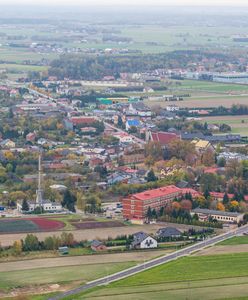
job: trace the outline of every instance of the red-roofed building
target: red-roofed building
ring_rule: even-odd
[[[193,199],[197,197],[202,196],[200,195],[202,194],[197,191],[191,188],[181,188],[181,191],[182,195],[191,194]]]
[[[64,122],[66,129],[71,130],[75,129],[75,127],[79,127],[82,126],[82,127],[86,126],[91,125],[97,121],[98,120],[94,117],[86,116],[82,116],[78,117],[72,117],[68,119],[65,119]]]
[[[147,211],[149,207],[152,209],[158,210],[163,207],[168,203],[173,201],[173,200],[181,195],[181,189],[173,185],[163,187],[139,193],[133,194],[127,197],[122,200],[123,206],[123,214],[124,218],[131,219],[145,219]]]
[[[168,132],[150,132],[152,131],[148,132],[148,136],[147,139],[148,141],[159,142],[162,146],[166,146],[167,145],[172,141],[180,138],[177,134]]]
[[[215,198],[213,199],[215,200],[222,201],[225,193],[217,192],[210,192],[211,197]],[[229,199],[231,200],[234,196],[234,194],[227,194]]]

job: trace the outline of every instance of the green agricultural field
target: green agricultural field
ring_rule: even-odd
[[[204,47],[218,48],[218,50],[227,46],[232,47],[238,46],[238,43],[233,43],[231,36],[236,33],[236,29],[233,27],[218,27],[198,26],[200,27],[192,26],[173,26],[145,25],[141,26],[126,26],[122,31],[121,35],[127,37],[133,38],[133,44],[129,47],[142,50],[143,52],[150,53],[161,52],[185,49],[195,49],[200,46]],[[244,29],[239,29],[245,33]]]
[[[232,116],[219,116],[207,117],[203,117],[201,121],[204,122],[206,122],[210,124],[222,124],[224,123],[230,125],[232,129],[231,133],[235,133],[243,135],[248,135],[248,117],[247,115],[237,116],[239,115],[236,115]]]
[[[26,232],[31,231],[29,232],[34,232],[39,230],[39,228],[35,223],[30,220],[21,219],[17,220],[11,220],[7,219],[5,220],[1,220],[0,223],[0,233],[4,233],[8,232],[9,233],[14,232],[12,233],[19,232]]]
[[[219,245],[235,245],[248,244],[248,236],[236,236],[238,237],[234,237],[230,239],[224,241],[218,244]]]
[[[201,91],[211,93],[233,93],[238,94],[247,93],[248,91],[248,85],[234,84],[220,83],[204,81],[190,80],[183,80],[178,82],[180,82],[179,86],[175,88],[175,90],[194,91]]]
[[[153,299],[157,300],[168,299],[181,300],[186,299],[201,300],[226,299],[237,299],[240,297],[246,297],[243,299],[248,299],[248,253],[241,253],[233,255],[231,254],[225,255],[204,256],[198,257],[194,256],[181,258],[176,261],[165,264],[111,284],[106,287],[99,287],[77,296],[64,298],[67,300],[78,299],[105,299],[116,300],[129,298],[130,299]]]
[[[1,69],[5,69],[8,71],[6,72],[17,73],[24,73],[30,71],[45,71],[49,68],[45,66],[31,65],[13,64],[0,64],[0,71]]]
[[[118,272],[132,266],[136,263],[128,262],[121,262],[112,264],[108,263],[104,264],[82,265],[75,266],[61,267],[48,267],[35,269],[15,271],[3,272],[0,273],[0,290],[8,290],[19,287],[31,286],[35,285],[58,284],[62,284],[69,283],[75,281],[80,281],[82,284],[87,282],[107,275],[113,273]]]

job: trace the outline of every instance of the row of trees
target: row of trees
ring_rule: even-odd
[[[44,241],[39,241],[38,237],[32,234],[28,234],[25,238],[24,240],[18,240],[14,242],[13,246],[13,250],[16,255],[20,255],[23,252],[35,251],[46,250],[56,250],[61,246],[67,246],[69,247],[74,245],[75,243],[74,237],[72,233],[68,233],[64,232],[59,236],[55,236],[55,235],[47,237],[46,237]]]
[[[227,55],[221,55],[214,53],[207,53],[200,51],[185,50],[187,51],[181,51],[175,51],[167,53],[156,54],[130,55],[105,56],[81,55],[64,55],[57,59],[51,62],[51,66],[49,70],[49,75],[56,76],[60,79],[66,78],[91,80],[102,79],[104,76],[109,75],[114,76],[118,78],[120,73],[131,72],[142,72],[159,68],[171,67],[173,64],[173,68],[187,66],[188,63],[193,61],[195,62],[200,61],[205,58],[215,57],[218,56],[218,59],[225,60],[227,59]]]

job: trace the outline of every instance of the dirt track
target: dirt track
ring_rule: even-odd
[[[143,262],[144,260],[148,260],[165,254],[171,252],[167,250],[157,250],[153,251],[149,251],[122,253],[112,254],[108,254],[86,255],[82,256],[62,257],[52,258],[36,259],[20,261],[0,263],[0,272],[32,269],[52,267],[57,267],[78,265],[99,264],[104,263],[108,263],[127,262],[132,261]]]
[[[200,251],[193,255],[199,256],[208,255],[231,254],[234,253],[248,252],[248,244],[243,244],[241,245],[223,245],[215,246],[204,249]]]

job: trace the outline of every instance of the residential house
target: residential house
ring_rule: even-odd
[[[214,147],[212,145],[209,141],[200,139],[201,140],[193,140],[192,142],[195,146],[196,151],[200,153],[203,153],[208,150],[214,151]]]
[[[174,105],[168,105],[167,107],[166,105],[166,110],[170,112],[174,112],[179,111],[180,108],[178,106]]]
[[[154,238],[147,234],[143,232],[138,232],[134,234],[133,235],[133,241],[131,244],[131,248],[136,249],[147,249],[156,248],[158,247],[158,243],[157,242]]]
[[[182,236],[182,232],[176,228],[174,227],[164,227],[166,228],[161,228],[156,232],[156,236],[159,238],[178,238]]]
[[[13,141],[9,139],[6,139],[0,142],[0,146],[4,149],[6,149],[15,148],[16,144],[15,146],[15,142],[13,142]]]
[[[26,141],[29,142],[34,142],[36,138],[36,133],[35,132],[31,132],[27,134],[26,137]]]
[[[106,251],[107,249],[107,248],[104,244],[103,242],[97,240],[93,240],[91,243],[91,248],[92,250],[97,252],[102,251]]]
[[[140,102],[134,102],[130,103],[130,104],[126,113],[128,115],[144,117],[150,117],[152,116],[152,112],[151,112],[150,108],[147,107],[143,102],[139,101]]]

